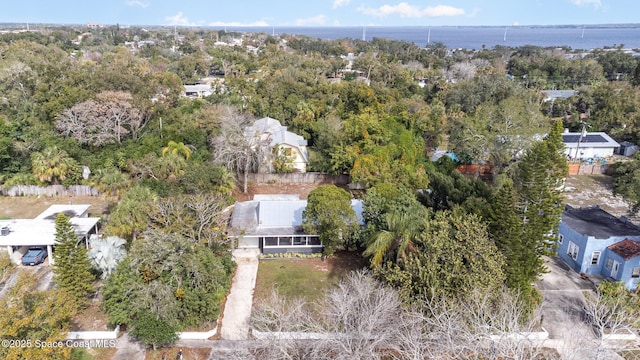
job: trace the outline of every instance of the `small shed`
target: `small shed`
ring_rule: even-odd
[[[617,153],[624,156],[630,157],[634,155],[638,150],[638,146],[632,143],[627,141],[620,142],[620,146]]]

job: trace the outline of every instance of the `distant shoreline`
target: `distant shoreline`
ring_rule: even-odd
[[[440,25],[436,26],[424,25],[404,25],[400,26],[378,25],[349,25],[333,26],[329,25],[321,26],[300,26],[282,25],[262,26],[206,25],[190,26],[153,24],[123,24],[115,23],[113,24],[101,24],[105,26],[149,27],[156,28],[172,28],[176,27],[186,29],[224,29],[225,27],[231,29],[239,29],[252,28],[269,30],[281,28],[294,29],[317,29],[364,28],[451,28],[518,28],[547,29],[579,29],[583,28],[592,29],[629,29],[640,28],[640,23],[608,24],[572,24],[550,25],[521,24],[489,25]],[[30,27],[44,26],[49,27],[74,26],[86,26],[86,23],[36,23],[18,22],[4,23],[0,22],[0,28],[6,27],[15,28],[26,27],[27,23]]]

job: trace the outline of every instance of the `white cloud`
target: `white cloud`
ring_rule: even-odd
[[[126,0],[125,3],[127,5],[132,7],[136,7],[147,8],[150,4],[150,2],[145,2],[138,0]]]
[[[417,6],[409,4],[405,2],[402,2],[396,5],[384,5],[377,8],[366,8],[361,6],[358,10],[367,15],[378,17],[384,17],[396,15],[405,18],[439,17],[448,16],[457,16],[464,15],[465,13],[464,9],[454,7],[446,5],[437,5],[437,6],[421,8]]]
[[[348,4],[349,4],[350,0],[333,0],[332,8],[335,9],[339,7],[344,6]]]
[[[323,14],[312,17],[300,19],[297,19],[295,22],[296,26],[308,26],[319,25],[323,25],[325,24],[327,19],[326,18]]]
[[[195,26],[196,24],[189,22],[188,18],[180,11],[176,15],[164,17],[167,22],[167,25],[182,26]]]
[[[602,4],[601,5],[601,0],[568,0],[572,3],[579,6],[587,6],[591,5],[595,7],[595,8],[599,8]]]
[[[248,23],[234,22],[227,22],[217,21],[209,23],[208,26],[223,26],[242,27],[248,27],[265,26],[269,26],[269,25],[266,21],[262,20],[258,20],[258,21]]]

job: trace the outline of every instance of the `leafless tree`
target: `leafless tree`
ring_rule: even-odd
[[[594,352],[597,359],[606,359],[611,348],[618,350],[623,350],[624,344],[616,346],[605,344],[607,335],[619,334],[623,331],[627,331],[630,333],[635,333],[634,324],[640,315],[637,304],[630,304],[628,300],[628,295],[624,288],[620,288],[618,292],[605,296],[602,291],[598,290],[594,293],[585,293],[585,303],[584,310],[586,323],[591,326],[595,332],[598,339]]]
[[[528,337],[534,329],[533,317],[527,317],[520,305],[518,295],[505,288],[503,292],[483,294],[479,292],[464,302],[443,298],[433,299],[412,310],[403,306],[396,291],[381,284],[363,271],[351,274],[336,287],[328,292],[318,304],[318,313],[312,314],[303,302],[287,302],[275,295],[269,300],[258,304],[252,316],[253,331],[260,331],[263,336],[260,354],[277,359],[311,358],[318,359],[407,359],[417,360],[428,359],[467,359],[472,358],[495,359],[525,359],[554,358],[550,355],[543,353],[542,342]],[[264,334],[270,331],[273,337],[264,339]]]
[[[153,228],[169,230],[182,235],[198,243],[215,243],[224,245],[230,242],[224,234],[225,226],[228,221],[229,213],[223,211],[225,207],[225,199],[222,195],[204,194],[193,194],[195,195],[174,196],[161,199],[155,204],[153,209],[149,214]]]
[[[213,149],[213,162],[218,165],[226,167],[229,171],[236,171],[238,176],[243,175],[243,191],[247,194],[248,174],[253,171],[256,171],[265,158],[270,152],[268,148],[269,139],[265,139],[259,136],[245,136],[244,132],[245,128],[253,124],[253,119],[241,113],[230,107],[225,107],[222,112],[220,122],[220,133],[210,139],[210,143]]]
[[[62,135],[71,137],[79,142],[98,146],[110,143],[120,143],[123,137],[128,136],[137,138],[140,131],[146,123],[146,117],[144,113],[132,105],[132,97],[130,93],[118,91],[106,91],[97,95],[95,99],[79,103],[64,111],[58,118],[55,127]]]

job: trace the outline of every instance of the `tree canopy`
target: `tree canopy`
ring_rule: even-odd
[[[333,185],[324,185],[313,190],[309,193],[307,205],[302,215],[303,223],[302,225],[306,233],[314,234],[318,234],[324,247],[324,253],[331,256],[337,249],[343,248],[348,244],[358,227],[358,220],[356,214],[351,205],[351,195],[344,190]]]

